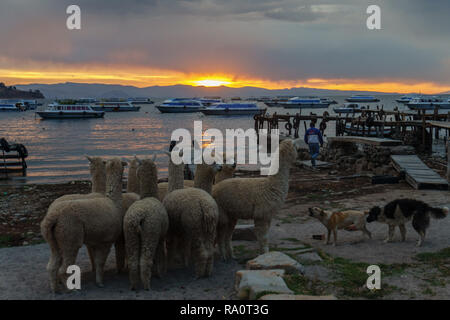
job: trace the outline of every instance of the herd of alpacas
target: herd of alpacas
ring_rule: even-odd
[[[233,259],[231,237],[238,219],[254,219],[255,230],[261,253],[268,252],[268,231],[272,218],[284,202],[289,189],[289,172],[297,157],[295,143],[288,138],[279,144],[279,170],[277,174],[265,177],[251,178],[233,178],[235,165],[197,164],[194,180],[184,180],[184,164],[176,165],[169,158],[168,183],[159,183],[155,158],[142,160],[135,157],[129,164],[128,173],[127,192],[122,194],[122,180],[124,169],[128,164],[117,157],[106,161],[99,157],[88,157],[92,182],[92,193],[67,195],[57,198],[50,206],[41,224],[41,232],[51,249],[51,255],[47,267],[51,290],[57,293],[59,283],[66,284],[66,269],[75,263],[79,249],[86,244],[97,286],[103,287],[104,266],[112,246],[115,246],[117,272],[128,270],[131,290],[137,290],[140,282],[145,290],[149,290],[152,271],[157,277],[165,273],[170,262],[180,255],[185,266],[193,265],[196,277],[209,277],[213,270],[214,251],[217,246],[223,260]]]

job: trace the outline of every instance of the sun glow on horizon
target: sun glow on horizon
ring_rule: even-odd
[[[203,80],[199,80],[193,81],[193,84],[196,86],[215,87],[230,85],[232,84],[232,82],[227,80],[213,79],[201,79]]]
[[[0,68],[0,82],[4,82],[8,85],[15,85],[39,83],[44,84],[53,84],[66,82],[83,83],[93,83],[128,85],[139,87],[180,85],[201,86],[211,88],[223,86],[232,88],[255,87],[272,90],[298,88],[298,87],[335,90],[358,91],[375,91],[389,93],[410,93],[435,94],[450,91],[450,85],[446,83],[428,82],[415,81],[411,79],[362,79],[328,79],[314,78],[294,80],[279,81],[251,78],[236,75],[216,74],[192,74],[179,72],[172,70],[135,69],[125,67],[114,70],[106,66],[96,66],[98,67],[74,68],[28,68],[14,69]]]

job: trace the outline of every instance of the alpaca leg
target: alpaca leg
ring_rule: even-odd
[[[373,238],[371,236],[371,232],[367,229],[365,225],[364,224],[361,230],[363,233],[364,234],[366,234],[369,238],[369,239]]]
[[[194,259],[195,274],[197,279],[206,276],[206,269],[208,257],[208,253],[205,248],[203,241],[198,237],[196,237],[196,238],[192,240],[193,247],[192,248],[193,255],[195,260]]]
[[[144,290],[149,290],[150,286],[152,271],[153,261],[157,247],[158,243],[158,239],[153,239],[154,235],[143,235],[141,250],[140,255],[139,262],[141,281],[142,281]]]
[[[57,292],[58,282],[58,271],[62,263],[62,258],[58,251],[56,250],[52,252],[47,266],[47,270],[49,274],[50,284],[51,290],[53,293]]]
[[[226,231],[225,238],[225,242],[226,256],[227,260],[236,258],[235,257],[233,251],[232,241],[232,237],[235,227],[237,223],[237,219],[230,219],[227,226]]]
[[[165,238],[161,238],[158,244],[158,246],[156,252],[156,264],[158,277],[160,277],[167,272],[167,256],[166,243]]]
[[[226,253],[226,245],[225,236],[226,232],[225,231],[226,225],[221,225],[219,224],[217,228],[217,245],[219,250],[220,256],[223,261],[225,261],[227,260]]]
[[[125,233],[125,240],[126,258],[128,265],[129,276],[130,286],[130,290],[137,290],[140,279],[139,274],[139,265],[140,243],[140,234],[136,232],[127,230]]]
[[[212,247],[209,251],[208,257],[206,265],[205,276],[207,276],[208,277],[212,275],[212,273],[214,265],[214,247]]]
[[[94,248],[90,246],[86,246],[87,248],[88,253],[91,264],[92,272],[95,272],[95,250]]]
[[[96,276],[96,283],[98,287],[104,287],[103,281],[104,271],[104,267],[111,248],[111,247],[111,244],[103,245],[95,247],[96,254],[95,256]]]
[[[268,229],[269,231],[271,221],[269,220],[259,219],[255,219],[255,231],[256,235],[259,245],[260,253],[265,253],[269,252],[268,239]]]
[[[183,239],[181,247],[182,247],[182,255],[183,259],[184,267],[189,267],[189,264],[191,256],[192,243],[192,239],[190,236],[186,236],[181,239]]]
[[[71,248],[68,250],[63,250],[62,257],[62,263],[59,269],[59,278],[65,288],[67,288],[67,280],[68,276],[67,271],[68,267],[72,265],[75,265],[76,261],[76,256],[77,258],[79,248]]]
[[[115,252],[116,264],[117,272],[120,273],[125,270],[125,246],[124,237],[122,236],[116,241],[115,246]]]

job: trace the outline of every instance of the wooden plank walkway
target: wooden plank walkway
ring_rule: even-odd
[[[450,131],[450,122],[438,121],[428,121],[426,122],[428,126],[444,129],[449,129]]]
[[[336,142],[347,142],[358,143],[374,145],[379,146],[396,146],[401,145],[404,143],[400,140],[396,140],[385,138],[368,137],[352,136],[340,136],[338,137],[328,137],[327,140],[329,143]]]
[[[416,189],[429,189],[448,190],[449,184],[444,178],[440,177],[437,173],[427,166],[415,155],[392,155],[391,158],[395,169],[400,172],[404,172],[406,181],[412,186]]]

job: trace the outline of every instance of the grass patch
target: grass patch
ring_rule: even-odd
[[[295,243],[301,243],[301,240],[294,238],[282,238],[279,240],[287,241]]]
[[[288,288],[296,294],[311,295],[324,295],[325,289],[326,291],[327,286],[326,284],[317,279],[310,279],[298,274],[293,274],[289,275],[284,275],[284,279]]]
[[[12,236],[10,235],[0,235],[0,248],[9,247],[10,247],[10,243],[14,240]]]

